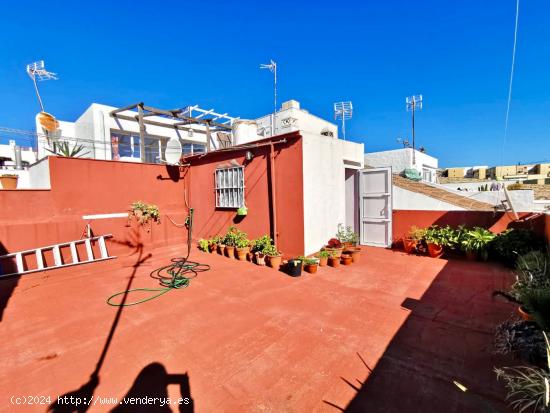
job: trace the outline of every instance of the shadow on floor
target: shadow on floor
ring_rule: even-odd
[[[159,363],[151,363],[140,372],[127,394],[124,396],[125,400],[138,399],[143,402],[147,399],[147,403],[131,404],[120,404],[110,412],[116,413],[139,412],[159,412],[157,413],[177,411],[175,406],[180,413],[190,413],[194,412],[194,405],[191,397],[189,379],[188,374],[168,374],[164,366]],[[179,385],[180,393],[177,399],[169,399],[167,388],[170,384]]]
[[[61,400],[72,399],[85,400],[89,401],[93,397],[95,390],[99,384],[100,380],[100,371],[115,333],[123,311],[125,307],[123,306],[126,301],[138,268],[152,256],[149,254],[145,255],[143,251],[144,245],[139,241],[139,235],[137,228],[127,241],[112,241],[135,249],[132,255],[136,255],[135,261],[125,289],[126,293],[122,295],[120,302],[122,305],[117,307],[117,310],[100,356],[93,372],[92,372],[88,381],[75,390],[71,391],[60,396]],[[84,403],[80,404],[70,403],[72,404],[60,403],[59,399],[48,407],[48,411],[57,413],[84,412],[88,410],[90,405]]]
[[[2,321],[5,308],[7,307],[9,300],[18,284],[20,276],[9,276],[0,278],[0,322]],[[9,259],[5,259],[0,261],[0,274],[8,274],[13,273],[18,271],[16,266],[15,259],[11,258]],[[9,253],[3,244],[0,241],[0,257]]]
[[[351,387],[357,394],[347,406],[340,406],[328,400],[323,400],[324,404],[344,412],[444,412],[448,413],[489,411],[489,404],[498,412],[509,411],[504,402],[504,389],[493,374],[493,367],[511,363],[502,356],[495,355],[493,345],[495,326],[509,317],[512,308],[509,304],[493,301],[491,295],[492,291],[505,287],[512,281],[511,275],[501,265],[455,260],[449,260],[420,299],[406,298],[400,306],[411,311],[407,319],[393,338],[373,370],[358,353],[357,362],[364,365],[366,377],[341,377],[342,385]],[[454,379],[470,389],[464,394],[453,383]]]

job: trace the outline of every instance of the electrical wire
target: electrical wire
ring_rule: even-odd
[[[511,103],[512,93],[513,80],[515,68],[515,62],[517,39],[518,28],[519,16],[519,6],[520,0],[516,0],[516,11],[515,22],[514,37],[512,59],[509,86],[508,93],[507,106],[505,120],[505,126],[504,135],[501,154],[501,160],[504,164],[504,152],[507,139],[508,128],[510,108]]]

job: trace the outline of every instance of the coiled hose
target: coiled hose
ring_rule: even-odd
[[[157,288],[138,288],[126,290],[112,295],[106,300],[108,305],[119,307],[131,306],[147,302],[157,298],[175,289],[180,289],[188,287],[191,279],[195,278],[199,272],[204,272],[210,269],[209,265],[188,260],[191,251],[192,239],[193,209],[190,207],[187,221],[188,235],[187,255],[185,257],[175,258],[171,259],[171,264],[153,270],[150,274],[152,278],[157,279],[161,287]],[[141,300],[126,303],[124,298],[122,302],[112,302],[114,298],[122,295],[126,296],[133,292],[139,292],[150,292],[154,294]]]

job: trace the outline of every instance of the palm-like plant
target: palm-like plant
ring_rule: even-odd
[[[545,369],[525,366],[515,367],[494,368],[498,379],[504,380],[505,386],[508,392],[506,398],[512,407],[520,412],[528,411],[535,412],[547,412],[550,408],[550,387],[549,383],[550,377],[550,344],[545,333],[544,335],[547,352],[547,365]]]
[[[75,144],[75,145],[71,147],[68,141],[54,141],[52,144],[52,149],[45,149],[47,150],[55,155],[60,156],[72,158],[76,158],[86,156],[89,152],[82,153],[87,149],[83,145],[79,144]]]

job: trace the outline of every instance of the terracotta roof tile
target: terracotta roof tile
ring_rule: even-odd
[[[490,204],[463,196],[420,182],[413,181],[395,174],[393,176],[393,184],[403,189],[422,194],[430,197],[468,210],[483,211],[494,211],[494,206]]]

